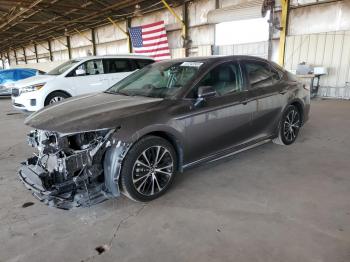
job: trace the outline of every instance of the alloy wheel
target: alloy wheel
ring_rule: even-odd
[[[283,134],[285,139],[289,142],[293,142],[296,138],[298,134],[300,126],[300,116],[298,111],[294,109],[289,111],[285,118],[285,120],[283,124]]]
[[[53,104],[58,102],[64,100],[65,98],[61,96],[56,96],[52,98],[51,98],[49,102],[49,104]]]
[[[162,146],[152,146],[143,151],[138,157],[134,164],[132,172],[132,181],[134,186],[138,193],[147,196],[152,196],[162,191],[169,183],[171,179],[174,174],[174,160],[171,154],[168,149]]]

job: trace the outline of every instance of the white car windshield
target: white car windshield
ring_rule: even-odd
[[[60,65],[46,73],[49,75],[59,75],[63,73],[70,68],[74,66],[81,61],[79,60],[78,60],[72,59],[74,60],[70,60]]]

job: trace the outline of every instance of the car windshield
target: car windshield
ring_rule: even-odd
[[[148,66],[138,71],[116,84],[106,91],[108,93],[114,93],[132,96],[143,96],[161,98],[166,98],[174,95],[194,78],[200,67],[204,63],[194,62],[164,62],[162,63],[156,63]]]
[[[59,75],[63,73],[70,68],[75,65],[79,62],[81,61],[79,60],[70,60],[60,65],[46,73],[46,74],[51,75]]]

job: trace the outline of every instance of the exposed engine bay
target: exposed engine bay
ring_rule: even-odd
[[[26,187],[32,191],[33,195],[48,205],[64,209],[68,209],[81,206],[83,207],[92,205],[114,197],[119,196],[118,179],[120,170],[121,162],[129,147],[128,145],[116,140],[114,136],[116,132],[115,128],[71,134],[60,134],[55,132],[39,130],[32,131],[28,136],[28,144],[38,149],[38,153],[23,163],[19,171],[19,175]]]

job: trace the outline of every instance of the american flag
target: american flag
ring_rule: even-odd
[[[166,31],[164,21],[153,23],[140,26],[134,27],[129,28],[129,31],[134,52],[138,54],[153,57],[157,61],[171,58],[170,53]]]

